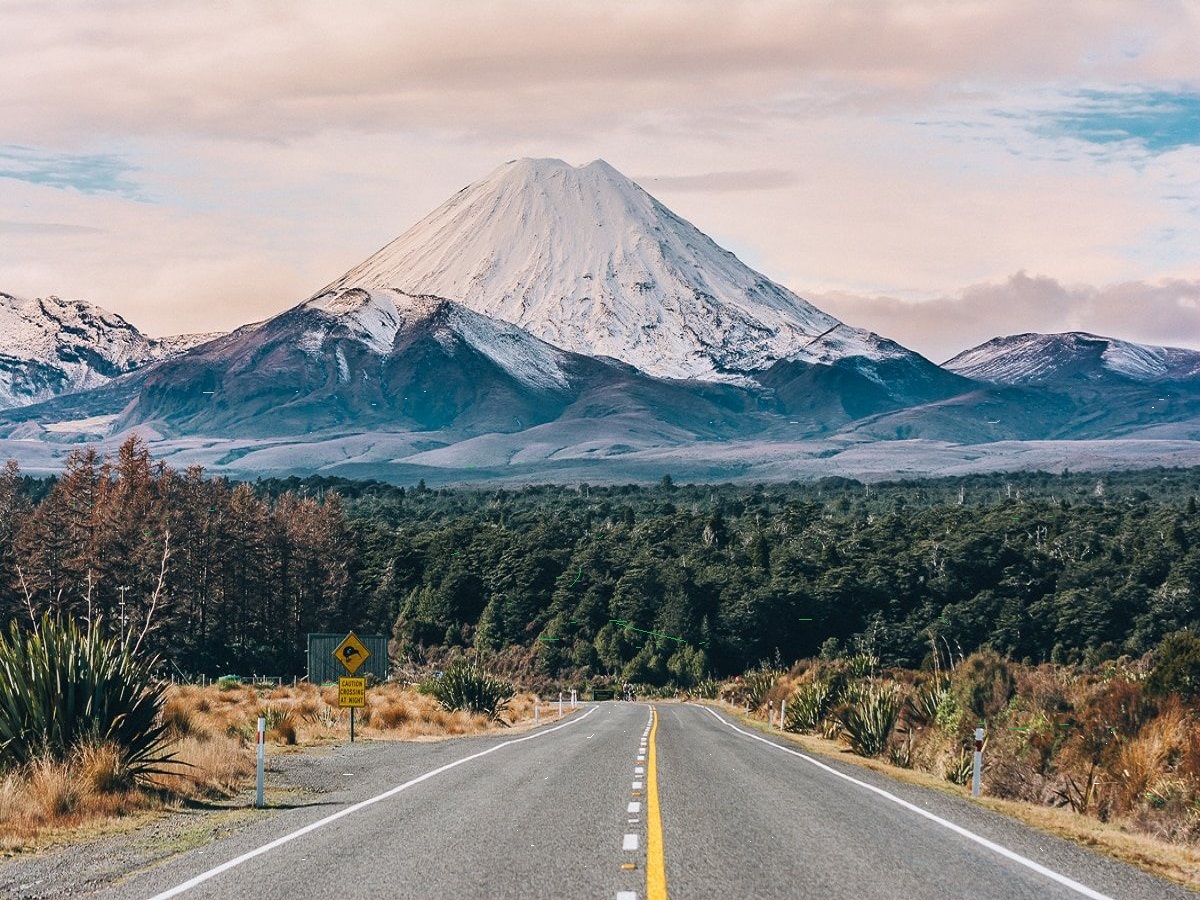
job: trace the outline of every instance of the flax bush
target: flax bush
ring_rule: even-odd
[[[134,778],[152,775],[173,757],[166,749],[166,726],[159,720],[166,687],[151,675],[157,660],[136,658],[128,641],[104,636],[98,618],[83,630],[75,621],[46,614],[34,631],[23,631],[12,621],[8,634],[0,634],[0,759],[16,765],[27,765],[38,759],[68,760],[82,746],[108,743],[120,749],[124,770]]]
[[[884,750],[897,721],[902,705],[897,688],[893,685],[872,685],[864,689],[854,701],[846,704],[840,713],[839,719],[843,727],[843,733],[855,753],[862,756],[877,756]]]
[[[786,731],[814,733],[820,730],[823,722],[839,697],[839,685],[832,680],[818,679],[798,689],[788,701],[786,721],[784,727]]]
[[[441,678],[423,682],[419,690],[433,696],[448,711],[464,710],[483,713],[493,720],[504,723],[500,716],[506,709],[516,690],[512,684],[495,678],[464,661],[459,661],[449,667]]]

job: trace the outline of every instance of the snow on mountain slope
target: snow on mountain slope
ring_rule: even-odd
[[[205,332],[174,335],[151,339],[156,355],[161,358],[165,358],[179,354],[223,336],[226,332]]]
[[[453,336],[457,335],[519,382],[536,389],[564,389],[568,384],[561,366],[565,354],[521,329],[479,314],[458,304],[433,296],[414,296],[395,289],[368,290],[350,289],[329,291],[308,300],[298,308],[324,312],[323,324],[306,330],[302,345],[311,354],[322,354],[327,336],[342,335],[356,339],[378,354],[391,354],[398,333],[407,326],[424,319],[430,320],[432,334],[450,353],[454,350]]]
[[[847,356],[886,358],[893,352],[871,334],[847,326],[753,270],[600,159],[578,168],[556,159],[521,159],[501,166],[484,179],[465,188],[395,240],[324,289],[321,294],[357,287],[371,291],[386,288],[449,298],[487,316],[516,324],[551,344],[579,353],[614,357],[660,377],[732,380],[786,358],[828,363]]]
[[[977,380],[1010,385],[1042,384],[1061,380],[1094,381],[1116,376],[1137,382],[1182,381],[1200,378],[1200,351],[1150,346],[1079,332],[1069,332],[1058,334],[1029,333],[996,338],[961,353],[943,364],[943,368]]]
[[[0,407],[19,406],[50,398],[62,393],[96,387],[155,358],[157,354],[154,344],[120,316],[79,300],[63,300],[53,296],[31,300],[0,293]]]
[[[0,408],[10,408],[39,402],[59,395],[98,387],[118,376],[160,359],[168,358],[220,336],[216,334],[179,335],[157,339],[149,338],[120,316],[81,300],[64,300],[52,295],[46,298],[26,299],[0,292]]]

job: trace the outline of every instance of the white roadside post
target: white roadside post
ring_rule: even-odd
[[[768,700],[768,730],[772,729],[774,725],[774,719],[773,700]]]
[[[984,731],[983,727],[976,727],[974,738],[975,739],[973,761],[972,792],[972,797],[979,797],[981,793],[981,768]]]
[[[784,726],[786,706],[786,697],[781,702],[781,708],[779,720],[779,730],[782,731],[784,730]]]
[[[560,719],[563,714],[563,694],[560,690],[558,698],[558,715]]]
[[[539,724],[540,714],[540,701],[535,698],[535,725]]]
[[[259,717],[257,723],[257,765],[256,798],[255,806],[260,809],[264,807],[264,765],[265,743],[265,717]]]
[[[571,693],[571,705],[574,709],[577,705],[577,690],[572,688]]]

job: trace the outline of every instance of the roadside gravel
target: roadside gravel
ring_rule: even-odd
[[[253,786],[228,800],[201,803],[157,815],[142,825],[116,833],[55,846],[36,852],[0,859],[0,900],[48,900],[52,898],[81,897],[122,882],[127,876],[149,869],[182,851],[199,847],[232,835],[248,825],[289,808],[345,791],[346,779],[342,774],[344,749],[339,744],[269,755],[267,803],[269,810],[253,811]]]

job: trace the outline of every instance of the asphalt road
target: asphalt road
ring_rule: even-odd
[[[1037,832],[958,797],[900,783],[837,761],[806,755],[704,706],[657,703],[657,725],[650,705],[612,702],[595,705],[527,734],[425,743],[343,745],[321,764],[333,767],[345,785],[316,803],[275,811],[229,838],[186,852],[99,895],[105,897],[165,900],[169,896],[215,900],[327,900],[590,898],[629,900],[764,898],[787,900],[986,898],[1005,900],[1072,898],[1192,898],[1196,895],[1090,851]]]

